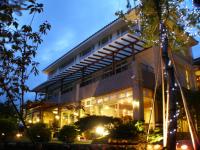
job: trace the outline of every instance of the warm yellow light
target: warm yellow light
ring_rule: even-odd
[[[109,132],[105,130],[105,128],[101,126],[97,126],[99,127],[96,127],[96,133],[102,136],[105,136],[109,134]]]
[[[188,146],[184,144],[184,145],[181,146],[181,149],[183,150],[187,150],[188,148]]]
[[[129,104],[130,102],[131,104],[132,100],[128,98],[127,100]]]
[[[154,149],[156,150],[161,149],[161,145],[157,144],[155,146],[154,144]]]
[[[133,101],[133,108],[139,108],[139,101]]]
[[[73,113],[75,114],[73,115],[78,116],[78,113],[76,112]]]
[[[109,109],[109,106],[106,106],[103,108],[108,109]]]
[[[58,116],[57,114],[55,117],[56,120],[59,120],[60,118],[59,114]]]
[[[22,137],[22,134],[18,133],[16,135],[17,139],[18,138]]]
[[[28,123],[32,123],[32,120],[28,120]]]
[[[38,118],[37,117],[36,122],[40,122],[40,119]]]
[[[52,111],[53,113],[54,114],[58,114],[58,111],[54,111],[56,110]]]
[[[5,136],[5,133],[0,134],[3,136]]]
[[[147,150],[152,150],[153,148],[153,146],[151,145],[147,145]]]

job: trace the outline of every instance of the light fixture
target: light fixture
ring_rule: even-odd
[[[5,136],[5,133],[0,134],[3,136]]]
[[[105,136],[109,134],[109,132],[105,130],[105,128],[101,126],[97,126],[99,127],[96,127],[96,132],[98,135]]]
[[[38,118],[37,117],[36,122],[40,122],[40,119]]]
[[[134,99],[133,104],[133,108],[139,108],[139,101],[135,101]]]
[[[17,139],[18,138],[22,137],[22,134],[18,133],[16,135]]]
[[[58,111],[56,110],[51,111],[54,113],[52,114],[58,114]]]
[[[60,119],[60,116],[59,115],[55,115],[55,119],[58,120]]]
[[[181,149],[183,150],[187,150],[188,148],[189,147],[185,144],[183,144],[182,146],[181,144]]]

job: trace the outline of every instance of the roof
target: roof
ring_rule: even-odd
[[[99,36],[99,34],[108,29],[109,29],[109,27],[114,25],[115,24],[120,23],[118,22],[122,22],[123,21],[119,18],[116,19],[102,28],[98,31],[93,34],[86,39],[70,50],[58,59],[49,65],[44,69],[43,68],[43,72],[48,72],[49,69],[53,67],[60,62],[61,62],[68,56],[73,52],[78,49],[85,44],[87,44],[87,42],[98,36]]]

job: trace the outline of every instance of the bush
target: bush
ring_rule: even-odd
[[[49,128],[47,128],[46,124],[42,123],[35,123],[37,124],[32,124],[34,125],[30,126],[29,131],[32,137],[35,142],[48,142],[51,138],[51,132]]]
[[[81,133],[82,132],[93,129],[94,128],[97,126],[102,125],[102,126],[106,125],[110,125],[119,124],[121,123],[121,120],[119,118],[115,118],[106,116],[98,116],[92,115],[94,116],[88,116],[83,118],[79,118],[81,119],[74,124],[80,129]]]
[[[135,138],[140,131],[138,131],[138,126],[137,128],[136,123],[137,122],[131,121],[127,123],[120,124],[116,126],[112,129],[110,131],[110,137],[113,139],[124,139],[126,140],[130,139]]]
[[[63,126],[61,130],[59,132],[58,136],[59,140],[69,143],[75,142],[74,141],[76,137],[77,137],[78,133],[76,126],[72,125],[67,125]]]
[[[150,131],[149,136],[149,143],[155,143],[160,142],[163,138],[162,133],[162,129],[161,128],[157,128],[155,129]]]
[[[16,124],[15,120],[3,118],[1,118],[0,121],[0,141],[4,141],[5,140],[10,136],[14,135],[15,131],[17,131],[17,122]]]

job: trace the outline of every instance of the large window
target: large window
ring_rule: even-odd
[[[112,39],[112,35],[111,34],[107,36],[106,36],[99,41],[98,45],[101,46],[105,45],[106,44]]]

